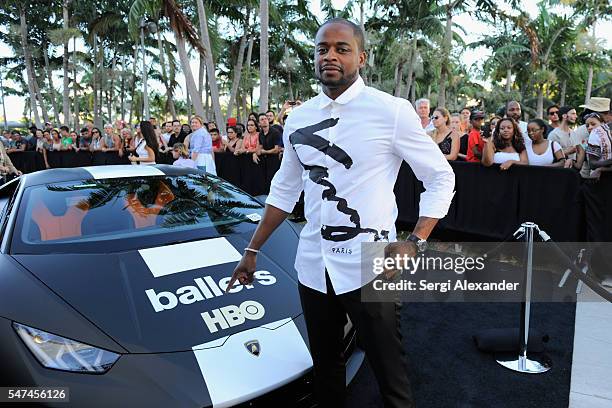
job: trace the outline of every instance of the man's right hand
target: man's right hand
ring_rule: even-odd
[[[235,269],[225,291],[226,293],[233,288],[236,281],[243,285],[252,283],[254,279],[254,273],[256,269],[256,254],[249,251],[243,255],[241,260]]]

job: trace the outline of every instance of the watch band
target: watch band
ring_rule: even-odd
[[[426,251],[427,249],[427,241],[423,239],[420,238],[414,234],[410,234],[407,238],[407,242],[408,241],[414,242],[417,247],[417,249],[418,253],[422,253]]]

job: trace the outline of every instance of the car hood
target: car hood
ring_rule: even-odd
[[[252,285],[237,285],[229,294],[224,291],[240,256],[247,242],[244,236],[214,238],[171,245],[110,254],[76,254],[14,255],[14,258],[95,325],[132,353],[149,353],[183,351],[191,350],[193,346],[212,342],[242,331],[263,326],[274,328],[276,323],[284,322],[301,314],[295,270],[287,268],[287,251],[272,250],[277,245],[266,245],[257,258],[257,271]]]

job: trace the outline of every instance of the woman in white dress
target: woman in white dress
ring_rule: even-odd
[[[135,139],[135,154],[130,154],[128,158],[133,164],[151,165],[156,164],[155,159],[155,153],[158,149],[158,138],[155,132],[152,124],[148,121],[142,121],[140,124],[140,134]]]
[[[194,116],[191,120],[191,128],[193,132],[189,136],[189,149],[191,153],[191,157],[195,162],[198,168],[199,169],[211,174],[216,175],[216,167],[215,165],[212,144],[212,138],[204,127],[204,122],[202,118],[198,116]]]
[[[558,143],[544,138],[544,134],[546,130],[546,123],[541,119],[536,118],[529,121],[527,128],[528,135],[532,142],[525,145],[528,155],[529,165],[547,166],[556,167],[563,167],[565,160],[561,145]]]
[[[482,164],[486,166],[490,166],[495,163],[500,164],[500,170],[506,170],[515,164],[528,164],[528,158],[522,134],[518,125],[512,118],[504,118],[498,121],[498,122],[492,137],[483,139],[485,146],[483,150]]]

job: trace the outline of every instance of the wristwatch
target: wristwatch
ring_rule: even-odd
[[[407,239],[407,241],[409,241],[414,242],[417,248],[417,253],[422,253],[426,251],[428,246],[427,241],[423,239],[420,238],[414,234],[410,234]]]

